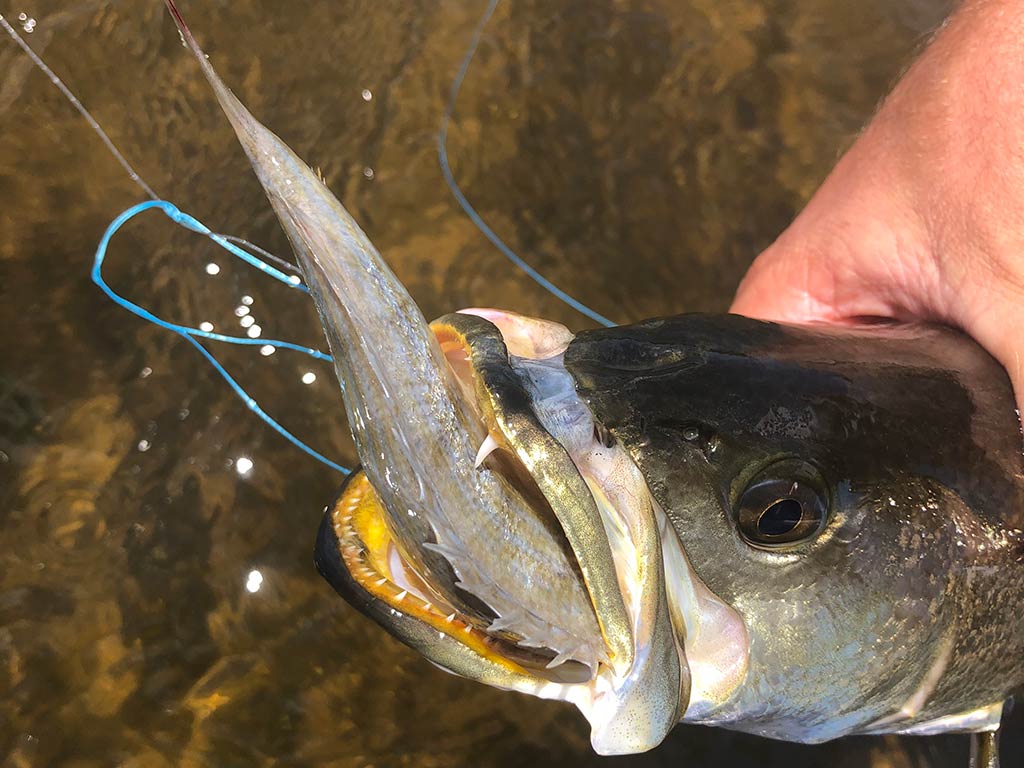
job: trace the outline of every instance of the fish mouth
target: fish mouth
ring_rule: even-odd
[[[481,471],[498,471],[528,499],[532,510],[558,532],[578,569],[600,630],[600,651],[589,664],[558,648],[523,642],[513,626],[496,625],[480,615],[479,606],[424,573],[393,532],[394,520],[365,475],[358,471],[345,483],[336,502],[327,511],[317,540],[316,561],[319,571],[346,600],[436,665],[461,676],[496,687],[574,703],[591,722],[593,748],[601,754],[632,753],[655,747],[680,719],[689,702],[690,680],[684,644],[687,599],[676,599],[680,590],[692,592],[690,572],[678,546],[662,546],[662,536],[675,537],[628,454],[594,423],[560,360],[573,335],[561,325],[494,310],[468,310],[441,318],[430,325],[460,391],[487,434],[476,460]]]

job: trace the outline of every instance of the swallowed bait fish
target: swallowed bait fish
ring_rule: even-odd
[[[1007,375],[980,347],[954,331],[928,326],[849,329],[784,326],[732,316],[687,315],[574,335],[561,325],[496,310],[468,310],[428,323],[352,218],[311,170],[252,116],[220,81],[169,0],[178,27],[213,87],[294,247],[327,334],[362,464],[326,515],[317,540],[316,566],[340,594],[394,635],[446,670],[498,687],[571,702],[589,719],[594,749],[606,755],[651,749],[680,721],[716,725],[779,739],[814,743],[850,734],[988,732],[997,729],[1004,703],[1024,681],[1024,478],[1020,428]]]

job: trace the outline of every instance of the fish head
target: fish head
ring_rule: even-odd
[[[460,615],[413,616],[393,600],[405,587],[368,599],[365,584],[381,580],[377,570],[359,571],[335,553],[366,541],[343,535],[346,510],[359,495],[345,493],[320,532],[320,570],[346,598],[437,665],[488,685],[571,702],[590,720],[594,749],[605,754],[642,751],[658,744],[677,721],[717,725],[789,741],[818,742],[854,733],[898,730],[970,709],[971,699],[942,694],[943,710],[928,706],[956,657],[965,583],[963,546],[984,547],[988,534],[978,529],[970,504],[985,507],[988,500],[971,497],[989,484],[950,479],[966,461],[977,478],[983,457],[972,455],[972,397],[961,381],[938,365],[932,346],[960,351],[959,338],[933,329],[864,333],[788,327],[731,316],[687,316],[574,335],[557,324],[495,310],[468,310],[433,323],[433,330],[495,440],[495,455],[503,454],[518,471],[503,470],[551,523],[552,536],[565,537],[595,611],[608,652],[596,672],[568,664],[548,668],[549,658],[486,632],[462,627]],[[958,432],[967,438],[952,449],[947,437]]]

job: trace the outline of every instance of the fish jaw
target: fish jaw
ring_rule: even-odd
[[[317,538],[315,561],[317,569],[343,598],[394,636],[442,669],[497,688],[574,704],[590,723],[592,747],[601,755],[632,754],[658,747],[685,710],[687,677],[680,675],[681,651],[669,621],[656,619],[666,615],[663,601],[652,614],[657,618],[638,617],[638,626],[651,628],[628,668],[602,665],[597,674],[570,662],[550,670],[540,659],[477,628],[463,616],[431,599],[418,580],[410,582],[408,565],[401,564],[396,549],[387,538],[386,512],[362,472],[356,472],[346,483],[336,504],[326,513]]]
[[[659,530],[645,482],[622,448],[603,444],[588,408],[576,395],[574,384],[560,360],[574,336],[562,325],[494,309],[470,309],[439,320],[459,326],[472,349],[472,363],[479,380],[479,399],[487,401],[505,448],[517,456],[540,487],[560,523],[581,566],[611,657],[586,684],[556,696],[576,704],[591,725],[591,745],[600,754],[640,753],[659,744],[686,708],[689,692],[688,666],[668,611]]]

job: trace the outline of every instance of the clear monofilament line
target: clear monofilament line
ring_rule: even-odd
[[[298,277],[299,268],[295,264],[275,255],[243,238],[233,235],[221,234],[220,236],[229,242],[260,255],[264,259],[275,263],[280,267],[291,270]]]
[[[214,232],[161,198],[127,160],[98,122],[64,82],[32,49],[10,23],[0,14],[0,24],[19,47],[59,90],[85,120],[133,182],[150,198],[150,202],[129,208],[112,221],[97,250],[92,279],[117,303],[143,319],[180,335],[198,348],[219,373],[257,416],[301,449],[329,466],[343,472],[347,470],[317,452],[290,433],[263,411],[228,373],[212,354],[197,341],[196,337],[236,344],[265,346],[295,350],[321,360],[331,360],[325,353],[286,341],[230,336],[166,321],[114,292],[102,279],[101,266],[111,236],[125,223],[143,210],[158,208],[178,224],[206,236],[251,266],[293,288],[308,292],[297,273],[297,267],[240,237]],[[440,129],[438,151],[441,169],[447,185],[466,214],[487,238],[517,267],[547,291],[569,306],[602,325],[615,326],[614,322],[564,292],[518,256],[487,224],[462,192],[450,167],[447,151],[448,130],[460,90],[487,24],[500,0],[491,0],[475,30],[452,86]],[[272,266],[271,262],[293,274],[287,274]]]
[[[0,14],[0,24],[35,65],[43,72],[87,122],[95,133],[103,142],[110,153],[128,174],[130,179],[140,187],[148,197],[155,201],[161,199],[122,154],[98,122],[64,82],[34,51],[4,17]],[[263,258],[295,273],[299,270],[294,264],[267,251],[243,238],[231,235],[220,234],[225,240],[255,252]]]
[[[449,99],[442,117],[438,140],[438,158],[445,182],[463,211],[492,244],[512,263],[545,290],[570,307],[605,327],[615,327],[616,323],[568,294],[531,266],[498,236],[471,204],[456,181],[449,162],[447,147],[448,130],[462,85],[478,47],[485,28],[501,0],[490,0],[475,30],[470,43],[464,55],[450,91]]]
[[[103,142],[111,154],[128,174],[132,181],[138,185],[152,201],[160,198],[134,169],[88,110],[66,85],[32,49],[4,17],[0,13],[0,25],[31,60],[50,80],[88,123],[92,129]]]

